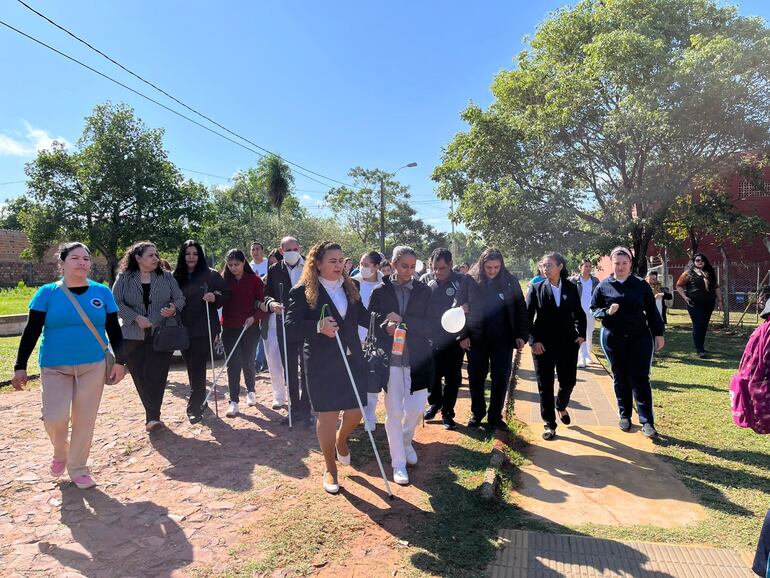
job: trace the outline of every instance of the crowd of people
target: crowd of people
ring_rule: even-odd
[[[408,246],[396,246],[390,258],[371,250],[354,263],[334,241],[317,242],[304,256],[297,238],[286,236],[269,255],[258,241],[250,246],[251,262],[241,249],[228,250],[220,271],[210,268],[202,244],[190,239],[181,245],[174,270],[163,264],[155,244],[146,240],[128,247],[111,290],[89,278],[92,254],[82,242],[64,243],[58,253],[62,278],[39,289],[29,305],[29,318],[21,338],[12,383],[17,390],[24,387],[28,360],[42,333],[40,352],[43,422],[54,449],[49,471],[57,478],[66,471],[80,489],[96,485],[86,465],[104,383],[117,383],[129,372],[145,412],[145,429],[151,433],[164,429],[161,409],[174,347],[181,350],[189,377],[188,419],[195,424],[210,414],[207,391],[207,365],[215,366],[213,343],[220,338],[224,348],[229,400],[225,416],[239,416],[241,387],[245,385],[247,406],[256,406],[256,373],[265,368],[269,371],[273,410],[287,410],[283,422],[301,427],[314,425],[325,463],[323,486],[328,493],[339,492],[338,464],[351,464],[350,434],[362,423],[368,433],[377,427],[376,405],[383,403],[393,482],[409,484],[409,467],[419,462],[412,438],[421,419],[432,420],[440,413],[444,429],[457,428],[455,409],[466,357],[471,406],[468,428],[508,429],[502,414],[514,351],[531,345],[546,440],[554,439],[558,423],[571,424],[568,406],[579,369],[591,364],[591,341],[596,320],[601,324],[599,343],[611,366],[621,429],[630,430],[634,398],[643,435],[656,436],[649,369],[654,352],[664,347],[665,303],[672,295],[652,276],[644,280],[631,274],[631,251],[621,246],[610,252],[612,274],[601,282],[593,274],[592,261],[584,260],[571,278],[565,257],[552,251],[538,261],[539,276],[531,281],[525,293],[497,248],[486,248],[473,266],[454,264],[452,253],[444,247],[434,250],[423,272],[416,252]],[[698,255],[677,283],[693,320],[693,336],[698,354],[705,354],[704,339],[716,289],[712,269],[703,255]],[[452,330],[441,321],[447,312],[461,308],[465,324]]]

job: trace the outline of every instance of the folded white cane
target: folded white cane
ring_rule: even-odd
[[[285,381],[285,387],[287,395],[288,405],[288,412],[289,428],[293,429],[292,416],[291,394],[289,387],[289,380],[288,357],[287,349],[286,326],[286,305],[284,300],[283,287],[283,283],[279,283],[279,288],[280,298],[283,309],[281,313],[282,319],[282,325],[283,329],[282,333],[284,357],[283,361]],[[299,394],[299,387],[298,389],[298,396]]]
[[[353,375],[346,356],[345,350],[339,336],[339,331],[335,332],[335,337],[341,354],[359,407],[363,416],[364,409]],[[371,431],[367,431],[368,435],[382,476],[386,490],[391,500],[394,498],[390,488],[379,453],[377,448]]]
[[[246,326],[244,322],[244,326],[240,334],[233,347],[220,370],[216,375],[212,384],[212,386],[207,395],[203,403],[204,406],[207,402],[213,391],[215,391],[217,382],[223,373],[227,368],[230,360],[237,348],[239,343],[245,332],[250,326]]]

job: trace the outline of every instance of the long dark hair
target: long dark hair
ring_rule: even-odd
[[[548,252],[541,258],[540,263],[541,263],[547,259],[551,259],[555,261],[558,265],[562,265],[562,268],[560,272],[560,276],[562,283],[569,280],[567,264],[566,259],[562,255],[557,252]]]
[[[224,266],[222,271],[222,275],[225,281],[228,281],[234,278],[234,277],[227,266],[228,261],[235,260],[243,262],[244,264],[243,272],[244,276],[255,275],[254,271],[247,264],[246,256],[242,250],[234,248],[228,251],[224,259]]]
[[[194,277],[204,271],[208,271],[208,265],[205,256],[204,250],[200,243],[194,240],[187,240],[182,245],[179,251],[175,270],[173,274],[177,282],[180,287],[184,286],[188,280],[188,271],[185,258],[186,250],[190,247],[195,247],[198,255],[198,260],[192,275]]]
[[[130,246],[121,260],[118,268],[119,272],[134,272],[139,271],[139,266],[136,258],[142,256],[148,247],[158,248],[152,241],[140,241]],[[163,269],[159,258],[158,264],[154,272],[156,275],[163,275]]]
[[[499,261],[501,264],[501,270],[498,275],[502,274],[507,271],[502,253],[496,247],[487,247],[481,254],[478,260],[469,271],[468,273],[477,283],[487,279],[487,278],[484,268],[484,264],[490,261]]]
[[[702,271],[707,274],[709,282],[714,283],[716,282],[716,273],[714,269],[706,255],[702,253],[695,253],[692,258],[689,264],[687,269],[689,274],[694,275],[696,267],[695,264],[695,259],[699,257],[702,259],[704,264],[702,268]]]

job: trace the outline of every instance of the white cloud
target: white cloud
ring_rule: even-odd
[[[14,138],[7,134],[0,134],[0,155],[6,156],[33,157],[38,151],[51,148],[55,140],[69,148],[72,145],[62,136],[53,137],[46,130],[35,127],[25,120],[21,120],[26,130],[25,134],[19,138]],[[18,131],[11,131],[18,135]]]
[[[301,198],[302,200],[307,201],[312,201],[314,200],[311,196],[307,194],[303,194]]]

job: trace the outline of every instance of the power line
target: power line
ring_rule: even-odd
[[[0,24],[11,30],[56,53],[100,76],[176,115],[202,128],[207,131],[228,141],[260,157],[264,157],[265,155],[256,150],[221,133],[160,102],[92,67],[30,35],[0,19]],[[295,172],[306,178],[324,186],[329,185],[296,169]]]
[[[311,170],[297,163],[291,161],[278,155],[243,136],[233,131],[201,112],[191,107],[161,88],[129,69],[88,42],[32,7],[22,0],[16,0],[29,10],[78,41],[142,82],[158,91],[193,113],[205,119],[230,134],[246,142],[267,154],[272,154],[279,157],[287,163],[302,170],[329,181],[346,186],[353,186]]]
[[[4,182],[0,183],[0,186],[10,185],[22,183],[27,182],[24,180],[20,180],[18,181],[14,181]]]

